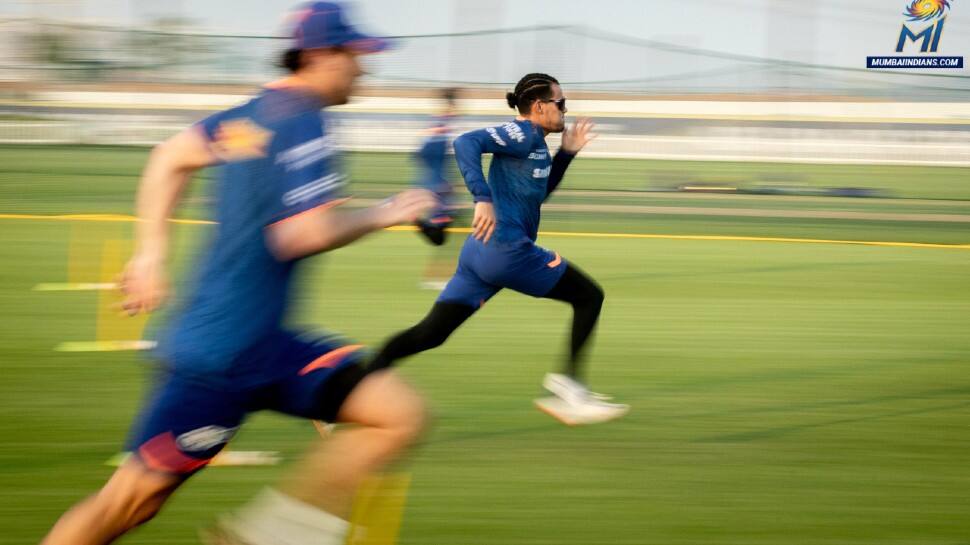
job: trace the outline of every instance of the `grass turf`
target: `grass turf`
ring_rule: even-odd
[[[434,429],[404,467],[413,474],[400,544],[863,544],[964,545],[970,528],[970,472],[965,461],[970,439],[970,381],[968,377],[970,292],[966,286],[970,250],[732,241],[624,240],[549,236],[539,240],[580,265],[603,284],[608,298],[591,363],[593,386],[634,405],[629,417],[606,426],[566,429],[530,407],[540,379],[564,350],[568,311],[560,304],[502,292],[440,349],[414,358],[402,371],[428,397],[436,417]],[[69,239],[127,236],[130,225],[0,219],[0,436],[0,544],[35,542],[63,510],[102,483],[111,470],[101,464],[119,448],[151,371],[133,354],[60,354],[51,350],[60,341],[93,339],[96,293],[32,293],[34,283],[65,280]],[[383,233],[306,265],[294,321],[322,325],[371,344],[421,317],[435,294],[414,289],[430,250],[412,232]],[[567,214],[549,217],[549,228],[702,234],[712,229],[734,232],[750,230],[772,236],[818,233],[828,238],[967,241],[965,225],[813,221],[808,224],[708,218]],[[23,204],[22,212],[128,212],[135,179],[128,149],[71,151],[54,183],[25,173],[17,193],[4,183],[3,205]],[[195,530],[278,476],[284,468],[211,468],[190,481],[158,519],[123,541],[131,544],[194,543]],[[316,434],[307,423],[273,415],[256,415],[233,444],[235,449],[278,450],[292,461]],[[179,268],[184,270],[209,226],[179,226]],[[38,148],[21,154],[39,170],[60,155]],[[86,177],[84,186],[69,186],[70,162]],[[388,182],[361,164],[365,181]]]

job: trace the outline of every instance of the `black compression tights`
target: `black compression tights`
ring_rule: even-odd
[[[566,302],[574,309],[569,356],[566,361],[564,371],[568,375],[579,378],[585,346],[597,322],[604,298],[604,293],[596,283],[577,268],[567,264],[567,269],[557,284],[543,297]],[[400,359],[441,345],[463,323],[478,309],[464,304],[437,302],[423,320],[414,326],[397,334],[386,343],[372,361],[371,366],[376,369],[388,368]]]
[[[391,366],[399,359],[440,346],[451,334],[478,309],[462,304],[436,302],[429,313],[422,321],[408,329],[397,334],[386,343],[372,361],[370,365],[372,369],[383,369]]]
[[[570,351],[565,363],[564,373],[572,377],[581,379],[581,368],[586,351],[587,342],[597,323],[604,299],[604,293],[601,287],[581,271],[571,265],[567,265],[567,269],[558,283],[543,297],[566,302],[572,306],[574,312],[570,342]]]

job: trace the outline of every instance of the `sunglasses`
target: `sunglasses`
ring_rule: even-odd
[[[551,103],[555,104],[560,111],[565,111],[566,107],[566,100],[568,100],[564,97],[557,100],[542,100],[541,102],[547,103]]]

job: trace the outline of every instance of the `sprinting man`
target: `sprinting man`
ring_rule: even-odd
[[[433,245],[438,247],[426,266],[420,286],[426,289],[443,290],[454,268],[458,250],[455,244],[445,248],[447,241],[447,228],[454,224],[458,210],[454,203],[452,180],[454,176],[453,162],[449,160],[453,140],[452,126],[457,115],[456,105],[458,88],[445,88],[440,91],[441,109],[434,117],[425,137],[413,156],[418,167],[414,185],[432,191],[439,198],[439,205],[427,218],[423,218],[416,222],[421,234]]]
[[[357,56],[385,49],[385,41],[362,34],[349,24],[340,5],[326,1],[303,5],[295,14],[292,48],[283,59],[292,76],[269,85],[248,103],[213,115],[154,148],[144,170],[137,201],[137,248],[123,275],[124,307],[129,313],[150,312],[164,301],[170,218],[193,172],[221,163],[216,210],[218,228],[199,265],[195,285],[162,334],[156,352],[166,372],[133,428],[129,446],[132,453],[101,490],[63,515],[43,541],[45,545],[105,545],[153,517],[182,483],[201,469],[227,444],[249,413],[268,409],[304,418],[358,424],[315,446],[281,486],[266,491],[221,524],[211,537],[214,543],[255,545],[342,544],[352,498],[361,479],[398,456],[419,435],[425,422],[423,404],[415,392],[391,372],[367,372],[358,347],[327,338],[310,338],[283,328],[294,270],[303,258],[338,248],[380,228],[413,221],[435,207],[436,199],[428,190],[410,189],[376,207],[351,211],[340,208],[342,187],[346,182],[323,107],[345,103],[361,70]]]
[[[465,241],[455,273],[425,318],[416,325],[392,337],[371,362],[373,368],[385,368],[402,358],[439,346],[463,323],[502,288],[509,288],[527,295],[558,300],[571,304],[574,311],[569,351],[561,373],[547,373],[542,385],[555,396],[536,400],[539,408],[567,424],[590,424],[618,418],[628,411],[628,405],[607,403],[604,396],[590,392],[581,379],[582,364],[589,338],[597,322],[604,298],[602,289],[585,274],[558,254],[536,245],[541,205],[557,187],[572,159],[593,137],[593,122],[581,118],[570,130],[565,128],[566,100],[557,79],[545,74],[534,73],[524,76],[507,96],[508,105],[520,113],[514,120],[499,126],[472,131],[457,138],[454,147],[460,171],[475,203],[471,235]],[[543,137],[550,133],[562,133],[562,147],[553,158]],[[487,182],[480,164],[484,153],[493,154]]]

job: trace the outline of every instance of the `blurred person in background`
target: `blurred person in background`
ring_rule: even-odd
[[[370,364],[379,370],[390,366],[397,360],[441,345],[462,324],[499,291],[506,287],[527,295],[570,303],[574,311],[569,350],[561,373],[547,373],[542,385],[554,396],[535,400],[539,408],[568,425],[591,424],[615,419],[628,412],[628,405],[609,403],[606,396],[590,392],[580,377],[588,340],[597,323],[605,293],[593,280],[558,254],[536,245],[541,205],[559,185],[572,159],[594,137],[592,121],[583,118],[568,130],[565,125],[566,99],[557,80],[546,74],[534,73],[525,75],[507,96],[508,105],[520,114],[511,122],[463,134],[453,143],[459,168],[475,203],[471,235],[464,242],[456,272],[424,319],[414,326],[390,338]],[[553,158],[544,139],[548,133],[562,133],[561,148]],[[482,169],[482,155],[493,154],[487,182]]]
[[[439,205],[429,216],[418,221],[417,225],[424,237],[437,248],[429,261],[420,284],[421,288],[442,291],[454,270],[458,248],[447,244],[447,228],[455,223],[458,210],[454,203],[454,190],[451,180],[454,170],[448,156],[451,152],[453,133],[452,125],[457,116],[456,100],[459,90],[455,88],[445,88],[440,91],[441,109],[433,118],[420,147],[413,156],[418,166],[418,173],[414,185],[434,192],[439,200]]]
[[[128,444],[132,453],[101,490],[63,515],[42,543],[49,545],[107,544],[153,517],[182,483],[205,466],[227,444],[249,413],[270,409],[303,418],[358,424],[314,446],[280,487],[267,490],[217,525],[209,536],[212,543],[257,545],[342,544],[353,497],[361,480],[400,455],[420,434],[425,418],[421,397],[391,372],[367,372],[358,345],[348,345],[330,338],[311,338],[283,328],[294,270],[302,258],[339,248],[383,227],[412,222],[437,206],[433,193],[412,188],[375,207],[350,211],[339,208],[346,175],[337,170],[336,143],[328,132],[325,106],[347,103],[356,78],[362,74],[357,56],[385,49],[385,41],[362,34],[347,22],[341,5],[320,1],[300,7],[294,17],[293,41],[283,60],[292,75],[269,85],[248,103],[213,115],[155,147],[145,168],[138,196],[137,247],[123,274],[124,308],[130,313],[151,312],[166,296],[166,261],[169,249],[169,220],[193,172],[210,165],[221,165],[216,208],[218,228],[201,262],[194,286],[159,338],[157,354],[165,370],[132,431]]]

